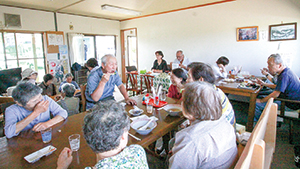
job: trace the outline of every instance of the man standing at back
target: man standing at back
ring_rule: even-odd
[[[184,55],[182,50],[178,50],[176,53],[176,58],[173,63],[175,63],[179,65],[179,68],[182,68],[186,73],[188,69],[187,68],[187,67],[190,63],[189,59],[186,57]],[[173,67],[172,69],[174,69]],[[172,63],[171,64],[172,66]]]
[[[277,81],[276,86],[273,92],[264,98],[262,99],[257,99],[256,101],[256,105],[254,121],[258,121],[259,118],[269,98],[276,98],[278,97],[293,100],[300,100],[300,84],[299,77],[295,74],[289,68],[285,66],[281,57],[279,54],[274,54],[270,55],[267,62],[269,71],[272,74],[278,74],[278,78]],[[286,103],[287,107],[295,110],[300,108],[300,105],[295,103]]]
[[[104,56],[101,59],[101,67],[90,73],[88,77],[86,91],[85,93],[87,101],[87,109],[91,109],[94,105],[96,103],[103,100],[113,99],[114,101],[114,97],[113,94],[115,85],[118,87],[121,93],[124,97],[127,104],[132,104],[132,105],[136,104],[136,100],[130,99],[118,73],[116,70],[117,68],[117,61],[115,57],[115,56],[109,54]]]

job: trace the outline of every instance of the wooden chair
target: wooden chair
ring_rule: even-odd
[[[275,152],[276,134],[277,112],[277,104],[273,103],[273,98],[270,98],[262,114],[251,135],[234,169],[247,169],[251,168],[255,169],[270,168],[273,157],[273,153]]]
[[[294,100],[284,99],[280,98],[276,98],[276,100],[281,101],[281,105],[279,113],[278,111],[278,116],[283,118],[287,120],[289,124],[289,143],[292,144],[293,144],[293,135],[294,129],[293,125],[294,121],[299,121],[300,119],[300,109],[296,110],[292,110],[288,111],[285,110],[285,106],[287,102],[299,104],[300,106],[300,101]]]
[[[126,75],[127,75],[126,86],[126,90],[128,91],[132,91],[133,93],[133,95],[141,93],[140,87],[138,85],[138,73],[136,72],[127,72]]]
[[[144,93],[144,90],[147,90],[147,93],[151,93],[151,86],[153,86],[154,76],[150,75],[146,75],[148,74],[144,75],[141,75],[141,93]]]
[[[14,102],[14,99],[10,96],[3,96],[5,97],[0,97],[0,105],[1,103]]]
[[[12,102],[8,102],[2,103],[0,105],[0,137],[2,137],[6,134],[4,134],[4,130],[5,122],[4,124],[5,120],[5,109],[10,106],[16,103],[13,101]]]
[[[81,105],[82,107],[81,106],[82,112],[86,111],[86,95],[85,97],[86,85],[88,84],[83,84],[85,85],[81,85],[80,89],[81,87]]]

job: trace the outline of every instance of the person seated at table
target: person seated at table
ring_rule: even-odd
[[[39,73],[35,71],[30,68],[25,69],[24,72],[23,70],[21,74],[22,78],[21,82],[27,81],[33,84],[37,85],[36,81],[38,74]]]
[[[237,150],[235,130],[228,122],[224,116],[222,116],[222,107],[221,98],[218,92],[216,91],[214,86],[206,82],[199,81],[191,83],[185,85],[185,91],[183,94],[182,111],[184,117],[190,120],[192,125],[176,133],[174,146],[172,149],[172,155],[169,160],[169,168],[187,168],[191,169],[202,168],[229,168],[237,158]]]
[[[227,57],[223,56],[221,56],[221,58],[220,56],[216,62],[216,64],[212,66],[214,73],[216,78],[227,78],[227,72],[225,68],[225,65],[226,67],[229,63],[229,59]]]
[[[228,122],[234,126],[235,126],[235,116],[234,111],[231,104],[229,100],[223,91],[215,86],[214,84],[216,79],[213,71],[211,67],[207,64],[200,62],[193,62],[189,65],[188,66],[189,70],[188,72],[187,83],[193,82],[196,81],[205,81],[213,85],[216,90],[220,95],[222,100],[222,113],[226,118]]]
[[[116,57],[110,54],[107,54],[101,58],[101,67],[90,73],[89,77],[88,75],[86,90],[85,92],[87,104],[86,108],[91,109],[97,102],[105,100],[110,100],[110,99],[114,100],[113,94],[115,86],[117,86],[124,98],[126,103],[129,104],[135,105],[136,101],[130,98],[129,97],[125,87],[122,82],[120,77],[117,71],[117,61]]]
[[[80,89],[79,84],[78,86],[77,82],[72,80],[73,78],[73,77],[72,73],[68,73],[65,75],[65,79],[67,79],[61,83],[59,88],[59,92],[61,92],[61,88],[63,84],[68,83],[70,83],[74,85],[76,89]]]
[[[87,76],[93,71],[94,71],[99,68],[99,65],[97,59],[93,58],[90,58],[86,63],[86,67],[88,68],[89,72],[87,75]]]
[[[106,100],[100,104],[96,105],[92,112],[87,114],[84,119],[83,132],[84,137],[89,147],[93,150],[96,155],[97,162],[93,168],[99,169],[100,168],[138,168],[143,169],[148,168],[148,165],[145,150],[139,145],[134,145],[127,146],[128,140],[128,134],[130,127],[130,121],[128,116],[126,112],[123,107],[119,104],[111,100]],[[71,163],[73,158],[72,155],[72,150],[66,147],[65,147],[60,154],[57,163],[57,169],[66,169]]]
[[[12,105],[6,109],[5,114],[5,134],[7,138],[10,138],[18,135],[22,131],[32,129],[32,131],[38,132],[45,129],[50,127],[57,123],[61,122],[68,117],[67,111],[62,108],[53,100],[46,95],[42,96],[42,89],[39,87],[29,82],[20,82],[13,91],[12,96],[16,104]],[[50,112],[54,116],[50,120]]]
[[[76,90],[74,85],[69,83],[65,83],[62,87],[62,91],[61,96],[62,94],[62,99],[57,102],[60,106],[68,112],[68,116],[69,116],[80,113],[79,112],[79,105],[80,99],[78,97],[74,97],[75,90]]]
[[[157,59],[154,61],[153,66],[151,69],[154,73],[160,73],[168,71],[168,69],[167,62],[161,58],[165,57],[164,56],[162,52],[163,51],[156,51],[155,54]]]
[[[44,75],[43,79],[44,81],[37,86],[41,87],[43,90],[42,95],[53,96],[57,94],[56,91],[56,87],[53,83],[54,76],[50,74],[45,74],[47,75]]]
[[[276,86],[273,92],[267,96],[261,99],[256,99],[256,104],[254,120],[255,122],[259,120],[261,114],[269,98],[277,98],[277,97],[285,99],[294,100],[300,100],[300,84],[299,77],[293,72],[292,72],[290,68],[286,67],[283,60],[279,54],[271,54],[268,58],[267,63],[269,72],[274,75],[278,73],[277,83],[276,81]],[[297,103],[293,103],[287,102],[286,105],[289,108],[295,110],[300,109],[300,105]],[[280,102],[276,101],[277,105],[278,103],[278,108],[280,108]]]
[[[259,92],[257,97],[260,98],[264,97],[272,93],[274,90],[276,86],[275,83],[276,85],[278,75],[277,74],[273,75],[271,74],[267,68],[263,68],[262,70],[261,68],[261,73],[266,76],[267,80],[263,81],[262,79],[258,78],[256,80],[257,84],[264,86]]]
[[[178,50],[176,53],[176,59],[173,61],[175,62],[170,62],[171,67],[172,65],[172,63],[175,63],[179,65],[179,68],[182,68],[186,73],[188,70],[187,66],[191,63],[190,62],[189,59],[186,57],[184,55],[182,50]],[[172,69],[174,69],[173,66]]]
[[[172,83],[169,88],[168,91],[168,95],[166,96],[177,99],[181,99],[182,95],[181,91],[184,87],[185,82],[186,84],[187,76],[183,69],[179,68],[172,70],[172,75],[171,73],[170,79]]]

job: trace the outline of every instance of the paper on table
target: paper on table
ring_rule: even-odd
[[[55,146],[50,145],[46,147],[43,147],[45,148],[39,150],[24,157],[25,160],[30,163],[33,163],[39,160],[41,157],[50,155],[50,154],[54,152],[57,148],[53,147]]]

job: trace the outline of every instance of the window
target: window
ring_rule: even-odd
[[[0,70],[6,69],[13,68],[21,67],[23,69],[30,68],[38,72],[38,77],[37,81],[42,81],[42,79],[45,74],[45,61],[43,49],[43,44],[42,33],[20,33],[4,32],[0,32],[0,38],[1,36],[0,45]]]
[[[98,35],[78,34],[70,33],[72,34],[68,34],[70,49],[71,62],[72,64],[76,62],[83,65],[88,59],[93,58],[100,59],[106,54],[111,54],[116,55],[116,37],[113,35]]]

